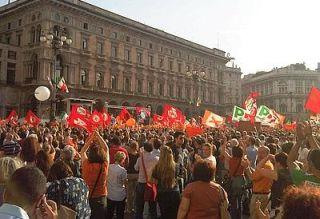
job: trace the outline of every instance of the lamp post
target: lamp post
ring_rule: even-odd
[[[57,60],[56,57],[58,53],[58,51],[62,49],[66,46],[70,46],[72,44],[72,40],[67,34],[64,28],[63,28],[59,26],[55,26],[52,31],[48,31],[47,33],[43,32],[42,33],[40,37],[40,42],[45,43],[47,43],[53,50],[53,70],[52,74],[55,84],[51,86],[52,91],[52,95],[50,99],[51,103],[50,114],[50,118],[51,120],[55,119],[56,113],[56,85],[57,81],[56,74],[56,64]]]
[[[188,71],[186,72],[187,76],[191,78],[199,85],[199,83],[205,79],[206,77],[206,73],[203,71],[194,70],[192,71]],[[201,98],[199,96],[199,90],[198,93],[197,97],[194,98],[196,107],[199,107],[201,102]]]
[[[289,92],[290,98],[290,107],[291,119],[291,123],[293,120],[293,92],[291,92],[293,91]]]

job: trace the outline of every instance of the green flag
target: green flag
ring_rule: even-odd
[[[244,120],[246,112],[246,110],[240,107],[236,106],[234,106],[233,112],[232,121],[240,121]]]
[[[264,119],[268,117],[271,113],[270,109],[266,106],[265,105],[261,105],[258,110],[257,115],[258,118],[260,119]]]

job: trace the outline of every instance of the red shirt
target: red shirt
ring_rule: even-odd
[[[125,163],[128,163],[129,156],[127,151],[124,147],[116,145],[111,145],[113,146],[110,146],[109,150],[110,160],[110,164],[114,164],[115,163],[115,159],[114,158],[115,154],[119,151],[124,152],[126,156],[126,160]]]

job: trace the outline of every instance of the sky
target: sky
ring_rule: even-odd
[[[206,46],[210,48],[217,48],[231,54],[234,58],[234,63],[239,66],[244,74],[253,73],[260,71],[268,71],[275,67],[281,67],[296,63],[301,63],[305,62],[308,68],[313,69],[317,69],[317,63],[320,62],[320,0],[275,0],[160,0],[156,1],[148,0],[84,0],[87,2],[132,19],[164,31]],[[4,4],[8,0],[0,0],[0,4]]]

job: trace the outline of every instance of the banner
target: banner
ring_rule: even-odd
[[[34,114],[30,109],[27,113],[25,118],[25,122],[31,126],[36,127],[41,121],[41,119]]]
[[[202,124],[203,124],[210,127],[218,127],[224,124],[225,124],[225,118],[213,113],[214,112],[211,112],[207,110],[206,109],[204,115],[202,119]]]
[[[244,121],[249,120],[245,117],[246,113],[246,110],[240,107],[236,106],[234,106],[232,118],[232,121]]]

